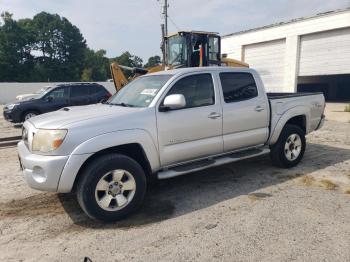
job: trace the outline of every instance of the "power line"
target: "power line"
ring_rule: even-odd
[[[168,17],[170,21],[174,26],[177,30],[177,31],[181,31],[180,30],[179,28],[173,20],[169,15],[168,13]]]

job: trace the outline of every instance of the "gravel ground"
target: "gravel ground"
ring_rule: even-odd
[[[20,172],[15,148],[0,149],[0,261],[82,261],[86,255],[93,261],[286,261],[350,261],[350,123],[327,121],[324,128],[308,136],[308,144],[304,159],[298,167],[288,170],[272,167],[267,156],[252,159],[160,182],[149,190],[146,201],[142,209],[130,219],[114,224],[105,224],[89,220],[80,209],[73,195],[64,195],[35,191],[26,186]]]

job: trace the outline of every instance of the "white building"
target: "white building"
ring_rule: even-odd
[[[297,19],[272,25],[227,35],[222,37],[222,53],[226,53],[229,57],[244,61],[260,73],[268,91],[275,92],[316,91],[323,91],[328,100],[350,100],[350,9],[324,13],[311,17]]]

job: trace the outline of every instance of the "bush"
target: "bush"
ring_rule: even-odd
[[[344,111],[346,112],[350,112],[350,104],[346,106],[345,107]]]

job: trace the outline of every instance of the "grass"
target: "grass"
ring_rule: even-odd
[[[345,194],[349,194],[350,196],[350,188],[346,189],[344,192]]]
[[[335,190],[338,186],[338,185],[329,180],[325,179],[320,181],[321,186],[327,189],[328,190]]]
[[[346,106],[345,107],[344,112],[350,112],[350,104]]]
[[[310,186],[314,184],[315,183],[315,179],[311,176],[305,175],[307,176],[304,176],[301,178],[301,182],[306,186]]]

